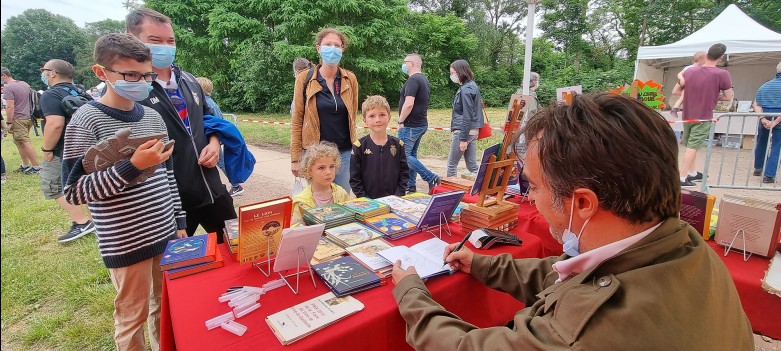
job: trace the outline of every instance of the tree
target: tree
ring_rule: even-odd
[[[106,34],[112,33],[125,32],[125,24],[124,20],[118,20],[106,19],[101,21],[87,23],[84,30],[87,39],[84,44],[75,48],[76,56],[74,64],[75,72],[74,80],[83,84],[87,87],[91,87],[96,85],[100,82],[94,74],[91,67],[95,64],[93,55],[94,45],[98,38]]]
[[[44,85],[39,78],[40,74],[39,69],[47,61],[51,59],[61,59],[72,63],[75,62],[75,48],[85,45],[86,37],[83,31],[69,18],[60,15],[56,15],[44,9],[30,9],[17,16],[9,18],[2,33],[1,54],[3,66],[8,67],[14,78],[25,81],[32,87],[38,89],[45,89]]]

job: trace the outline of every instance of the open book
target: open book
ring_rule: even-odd
[[[342,297],[337,297],[330,292],[273,314],[266,317],[266,322],[283,345],[288,345],[330,325],[345,317],[364,309],[364,304],[350,296]]]
[[[411,247],[401,246],[396,246],[389,249],[378,252],[378,255],[393,263],[397,260],[401,260],[401,268],[406,270],[410,266],[414,266],[418,274],[422,278],[426,278],[442,274],[453,274],[448,264],[443,264],[444,251],[448,243],[438,238],[433,238],[417,244]]]

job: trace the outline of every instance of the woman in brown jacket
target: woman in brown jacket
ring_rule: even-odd
[[[303,71],[297,74],[293,99],[293,107],[291,125],[291,172],[298,177],[299,161],[305,149],[324,140],[336,144],[340,152],[342,166],[333,181],[349,193],[351,189],[349,183],[349,172],[350,156],[352,143],[356,140],[355,131],[355,122],[358,106],[358,83],[353,72],[339,67],[342,55],[348,44],[348,38],[336,28],[325,28],[316,35],[315,46],[321,58],[321,63],[313,69]]]

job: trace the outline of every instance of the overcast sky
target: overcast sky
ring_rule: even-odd
[[[100,21],[106,19],[123,20],[127,12],[122,6],[122,0],[0,0],[2,13],[2,27],[4,28],[8,19],[11,17],[19,15],[28,9],[45,9],[50,12],[71,18],[78,26],[83,28],[86,23]]]

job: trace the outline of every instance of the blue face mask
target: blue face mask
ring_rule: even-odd
[[[44,72],[41,72],[40,77],[41,81],[48,87],[48,77],[46,77],[46,71],[42,71]]]
[[[175,58],[176,50],[176,46],[167,45],[161,44],[154,44],[146,43],[145,45],[150,49],[152,56],[152,65],[156,68],[166,68],[171,66]]]
[[[402,63],[401,67],[401,71],[405,74],[408,74],[408,69],[405,63]]]
[[[564,232],[562,238],[563,246],[563,250],[566,255],[573,257],[580,255],[579,246],[579,238],[582,234],[584,230],[590,219],[591,218],[586,219],[582,228],[577,236],[571,231],[572,219],[574,212],[574,206],[575,198],[573,193],[573,195],[571,207],[571,211],[568,228]]]
[[[334,66],[339,64],[342,56],[343,51],[341,48],[337,48],[333,46],[321,46],[320,55],[324,63],[328,65]]]
[[[144,101],[149,95],[149,93],[152,89],[152,84],[143,80],[136,82],[130,82],[123,80],[117,80],[114,84],[107,80],[106,81],[118,95],[129,100],[136,101]]]

